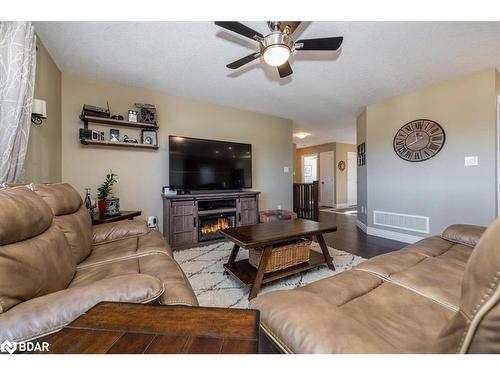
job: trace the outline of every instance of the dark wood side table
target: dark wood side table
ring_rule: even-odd
[[[245,226],[228,228],[221,231],[225,238],[233,242],[234,246],[228,261],[224,266],[225,271],[233,275],[243,283],[251,288],[248,299],[255,298],[263,284],[306,271],[326,263],[330,269],[335,270],[333,262],[322,234],[337,231],[337,226],[331,224],[302,219],[296,219],[287,221],[278,221]],[[263,273],[274,246],[288,241],[301,238],[311,238],[315,236],[323,254],[310,250],[310,261],[273,272]],[[256,248],[263,250],[258,269],[253,268],[248,259],[236,261],[236,257],[241,247],[248,249]]]
[[[92,223],[94,225],[115,222],[123,220],[132,220],[134,217],[142,215],[142,211],[121,211],[121,215],[113,216],[107,216],[104,214],[96,213],[93,218]]]
[[[137,354],[141,353],[160,354],[257,354],[259,347],[259,312],[255,310],[176,306],[144,305],[140,304],[103,302],[97,305],[71,323],[60,331],[49,336],[38,339],[49,343],[49,354],[79,353],[94,354]]]

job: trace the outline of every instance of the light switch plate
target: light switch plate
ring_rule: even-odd
[[[465,156],[464,159],[464,166],[476,166],[479,164],[478,161],[478,156]]]
[[[289,168],[290,167],[286,166],[284,168],[284,173],[289,173]]]

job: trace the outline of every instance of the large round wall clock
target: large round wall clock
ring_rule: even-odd
[[[443,147],[445,142],[445,133],[443,129],[437,122],[426,119],[418,119],[410,122],[402,126],[395,135],[393,143],[394,149],[397,155],[404,160],[412,162],[420,162],[431,158],[437,154]]]

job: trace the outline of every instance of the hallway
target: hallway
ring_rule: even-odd
[[[369,258],[401,249],[408,244],[379,237],[368,235],[356,226],[357,217],[354,215],[350,215],[335,213],[320,211],[319,218],[319,222],[328,222],[336,224],[338,228],[337,232],[324,235],[327,245],[365,258]]]

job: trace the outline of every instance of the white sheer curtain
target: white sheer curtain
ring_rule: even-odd
[[[36,55],[36,38],[33,27],[30,22],[0,22],[0,183],[18,182],[22,180],[24,171],[24,162],[26,154],[30,129],[32,103],[35,77]]]

